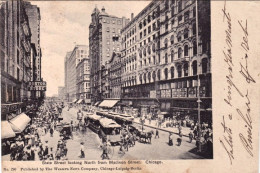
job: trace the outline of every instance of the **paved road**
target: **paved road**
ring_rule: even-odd
[[[154,139],[154,135],[152,139],[152,144],[147,144],[136,142],[135,146],[128,149],[130,150],[123,155],[119,154],[118,155],[119,147],[114,147],[114,153],[112,159],[143,159],[143,160],[150,159],[158,160],[160,159],[164,160],[179,159],[202,159],[202,158],[189,150],[195,150],[195,141],[189,143],[187,138],[183,138],[182,146],[177,146],[177,137],[175,134],[173,137],[174,146],[168,146],[168,141],[169,133],[162,131],[159,132],[160,138],[158,139]],[[68,159],[78,159],[79,151],[80,142],[83,141],[86,149],[86,159],[99,160],[102,152],[98,147],[100,143],[98,136],[89,129],[85,132],[73,132],[74,140],[68,140],[67,144],[68,148]],[[76,114],[77,110],[73,108],[69,111],[65,108],[63,112],[64,121],[70,122],[72,118],[76,122]],[[145,127],[145,129],[150,130],[155,130],[148,127]]]

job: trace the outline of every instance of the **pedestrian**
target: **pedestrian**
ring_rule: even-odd
[[[80,153],[80,158],[85,158],[84,144],[84,142],[79,143],[81,144],[80,147],[80,151],[81,155]]]
[[[169,146],[173,146],[173,139],[171,131],[169,134]]]
[[[183,136],[181,132],[179,135],[179,136],[178,140],[177,138],[178,146],[181,146],[182,140],[182,136]]]
[[[155,138],[157,138],[158,137],[159,139],[159,131],[157,127],[156,129],[156,133]]]
[[[193,134],[190,130],[189,137],[190,142],[189,140],[190,144],[191,143],[193,138]]]
[[[56,159],[59,160],[60,160],[61,156],[61,148],[57,148],[56,154],[54,155],[56,155]]]
[[[51,125],[50,132],[50,136],[53,137],[53,135],[54,131],[52,126]]]

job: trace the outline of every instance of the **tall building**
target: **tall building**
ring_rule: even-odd
[[[202,119],[208,119],[210,121],[212,104],[211,77],[210,58],[211,60],[210,45],[210,2],[202,1],[198,1],[198,19],[196,19],[196,1],[191,1],[187,0],[183,1],[171,1],[167,0],[163,1],[156,1],[154,0],[146,7],[126,26],[122,30],[123,45],[122,53],[123,57],[122,74],[122,92],[123,102],[130,104],[134,107],[139,108],[144,115],[149,112],[166,111],[175,116],[180,116],[184,118],[186,115],[196,120],[198,112],[198,98],[200,98],[201,104],[201,113]],[[196,22],[198,22],[198,38],[196,36]],[[134,42],[130,41],[136,38]],[[198,48],[196,44],[198,40]]]
[[[35,69],[34,67],[33,69],[34,71],[33,73],[35,74],[33,80],[34,81],[43,81],[41,74],[41,62],[42,54],[40,44],[40,22],[41,18],[40,13],[40,8],[35,5],[33,5],[29,2],[23,2],[25,3],[25,7],[26,13],[28,17],[29,21],[29,25],[31,29],[31,42],[35,45],[36,53],[36,57],[34,61],[33,60]],[[35,98],[43,97],[45,95],[44,92],[45,91],[33,91],[33,93],[35,96]]]
[[[92,101],[94,102],[102,100],[105,96],[104,88],[102,85],[102,71],[104,71],[106,63],[111,58],[113,51],[118,51],[121,49],[120,36],[121,28],[127,24],[130,21],[124,17],[120,18],[110,15],[106,12],[104,6],[101,11],[96,7],[91,15],[91,23],[89,26],[89,55],[91,63],[91,87]]]
[[[77,75],[76,68],[77,66],[82,60],[83,59],[88,57],[87,50],[87,46],[85,45],[76,45],[72,52],[68,52],[65,58],[65,79],[66,97],[67,101],[71,102],[76,100],[77,99],[76,95],[77,91]]]
[[[30,96],[30,93],[27,89],[27,85],[31,78],[32,73],[30,69],[31,67],[31,31],[29,25],[28,17],[25,12],[24,2],[19,0],[15,1],[12,0],[1,3],[0,12],[1,13],[0,18],[0,39],[1,73],[1,109],[2,119],[5,120],[6,118],[5,114],[13,113],[17,114],[22,109],[20,108],[25,106],[26,102]]]
[[[76,68],[77,76],[77,96],[78,102],[76,103],[91,103],[90,97],[91,99],[90,86],[90,62],[89,58],[83,58],[79,63]]]
[[[59,86],[58,89],[58,98],[62,100],[66,99],[65,98],[65,87],[61,86]]]

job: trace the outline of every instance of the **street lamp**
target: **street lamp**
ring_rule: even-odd
[[[198,152],[201,152],[201,127],[200,123],[201,125],[200,114],[200,104],[202,101],[200,99],[200,76],[199,78],[200,71],[198,71],[198,77],[197,92],[197,96],[198,100],[197,98],[198,108],[198,141],[199,139],[198,144]],[[199,42],[198,44],[199,40],[198,35],[199,30],[198,23],[198,0],[196,0],[196,39],[197,55],[198,58],[199,54]],[[200,62],[199,65],[200,67]]]

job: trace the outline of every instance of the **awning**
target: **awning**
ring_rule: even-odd
[[[75,102],[79,99],[74,99],[72,102],[73,103],[77,103]]]
[[[80,103],[84,100],[82,99],[80,99],[76,102],[79,103]]]
[[[3,139],[15,137],[15,134],[9,122],[7,121],[1,121],[1,126],[2,130],[1,139]]]
[[[106,100],[102,101],[99,105],[99,107],[103,107],[110,108],[114,107],[119,101],[120,100]]]
[[[30,121],[31,119],[25,114],[23,113],[10,120],[10,124],[12,128],[15,133],[20,133],[25,129],[27,125]]]

